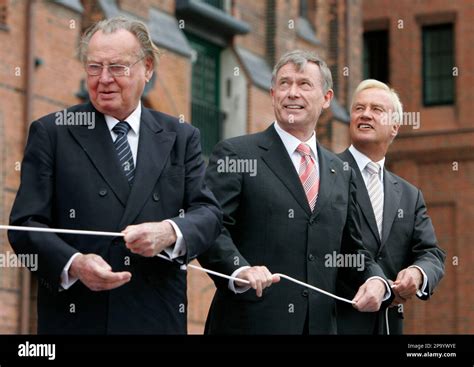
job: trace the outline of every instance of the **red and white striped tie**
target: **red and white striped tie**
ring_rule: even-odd
[[[296,150],[301,156],[300,168],[298,174],[306,194],[309,205],[313,212],[315,205],[317,199],[319,187],[319,176],[316,164],[311,154],[311,150],[309,146],[305,143],[301,143]]]

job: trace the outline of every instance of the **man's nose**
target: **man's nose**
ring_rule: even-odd
[[[102,83],[110,83],[114,80],[113,76],[108,69],[109,68],[104,66],[100,75],[99,81]]]
[[[299,91],[299,90],[298,86],[294,83],[290,86],[288,96],[291,98],[296,98],[300,96]]]
[[[371,119],[372,117],[371,110],[370,112],[370,107],[366,107],[362,112],[361,117],[365,119]]]

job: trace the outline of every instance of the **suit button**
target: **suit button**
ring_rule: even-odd
[[[159,194],[155,192],[154,194],[153,192],[153,197],[152,195],[154,201],[157,202],[161,199],[160,198]]]
[[[99,196],[103,197],[106,196],[108,191],[106,190],[108,189],[100,189],[99,194]]]
[[[308,297],[309,291],[306,289],[305,288],[302,292],[302,296],[304,297]]]
[[[315,222],[314,218],[310,218],[309,223],[311,225]]]
[[[309,254],[308,256],[308,260],[310,261],[313,261],[315,258],[313,254]]]

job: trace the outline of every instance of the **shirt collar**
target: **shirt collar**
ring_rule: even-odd
[[[142,108],[141,106],[141,102],[140,102],[135,110],[125,119],[122,121],[126,121],[131,127],[131,129],[137,136],[139,133],[140,122],[141,116],[141,112]],[[120,120],[116,119],[116,118],[109,115],[104,115],[108,128],[111,131]]]
[[[364,172],[363,171],[369,162],[371,162],[371,159],[364,154],[357,150],[352,144],[349,148],[349,150],[353,156],[359,168],[360,172]],[[377,163],[381,166],[381,170],[383,173],[385,158],[384,156],[380,161],[373,163]]]
[[[275,121],[274,126],[276,131],[280,137],[287,151],[290,156],[295,152],[300,143],[304,143],[308,145],[311,149],[312,154],[314,159],[317,159],[317,152],[316,135],[314,131],[312,135],[305,143],[300,140],[280,127],[277,121]]]

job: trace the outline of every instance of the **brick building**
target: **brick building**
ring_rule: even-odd
[[[264,130],[274,119],[269,92],[272,65],[288,49],[302,48],[315,50],[327,61],[333,73],[337,98],[318,124],[318,139],[331,149],[339,152],[348,145],[347,125],[348,117],[347,109],[352,91],[364,75],[380,72],[380,54],[369,47],[380,37],[387,38],[386,72],[388,80],[399,91],[407,111],[422,111],[422,124],[419,130],[405,130],[392,149],[389,160],[393,170],[423,188],[442,245],[450,257],[459,255],[459,266],[447,264],[448,272],[435,298],[428,304],[413,302],[407,309],[409,320],[408,331],[415,333],[453,333],[474,331],[472,297],[467,290],[474,273],[465,270],[473,253],[468,251],[469,227],[473,216],[473,172],[472,155],[468,148],[472,143],[472,130],[467,119],[467,106],[473,102],[469,53],[467,45],[473,33],[467,20],[472,13],[467,1],[458,1],[448,6],[434,0],[433,9],[420,1],[419,12],[409,9],[408,2],[393,3],[374,0],[337,1],[331,0],[91,0],[0,0],[0,159],[0,223],[6,223],[19,182],[20,165],[28,126],[35,118],[80,102],[87,98],[84,83],[85,74],[76,55],[76,48],[82,31],[96,20],[121,14],[138,18],[148,24],[156,44],[164,51],[158,70],[142,98],[145,105],[189,121],[201,129],[203,150],[206,156],[219,139]],[[455,102],[447,106],[424,108],[421,101],[422,69],[410,66],[420,64],[422,30],[425,23],[437,20],[443,24],[447,18],[454,25],[455,59],[460,70],[455,85]],[[0,267],[0,333],[18,333],[35,331],[35,281],[25,270]],[[189,333],[201,333],[214,288],[208,277],[191,269],[188,278],[189,300],[188,319]],[[0,233],[0,253],[11,251],[5,233]],[[399,17],[405,19],[405,33],[392,31]],[[449,185],[443,179],[449,174],[455,177]],[[455,162],[460,166],[457,171],[447,171]],[[408,54],[414,58],[411,64],[405,62]],[[464,198],[455,195],[455,190],[464,192]],[[397,50],[414,50],[413,54]]]
[[[471,46],[474,42],[474,8],[471,1],[402,1],[363,0],[363,21],[366,56],[364,70],[386,80],[399,92],[405,111],[409,112],[405,126],[391,149],[388,161],[394,171],[422,189],[442,248],[447,249],[446,275],[431,302],[413,302],[407,309],[407,333],[474,333],[474,296],[471,290],[474,283],[474,272],[471,265],[474,260],[472,246],[474,238],[470,227],[474,221],[474,127],[470,109],[474,102],[473,50]],[[419,128],[409,122],[409,118],[419,116]],[[372,64],[378,64],[378,69]]]

